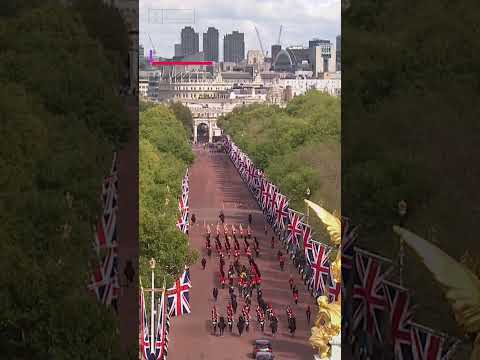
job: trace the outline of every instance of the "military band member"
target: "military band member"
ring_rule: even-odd
[[[211,318],[212,324],[213,334],[216,335],[216,331],[218,320],[218,316],[217,311],[215,306],[214,304],[212,311]]]

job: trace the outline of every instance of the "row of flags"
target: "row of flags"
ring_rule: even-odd
[[[256,168],[254,164],[247,155],[230,139],[227,135],[224,139],[224,147],[232,162],[257,201],[264,214],[267,221],[278,235],[285,238],[292,253],[302,250],[312,273],[309,285],[313,287],[315,294],[328,296],[331,301],[338,301],[341,290],[341,283],[337,282],[332,275],[331,266],[332,268],[331,254],[336,249],[326,244],[314,240],[311,226],[306,223],[304,214],[289,207],[289,199],[280,192],[279,188],[268,180],[262,170]]]
[[[119,295],[120,289],[118,274],[118,243],[117,224],[118,202],[118,188],[117,153],[115,152],[113,157],[110,174],[103,178],[101,196],[101,210],[94,226],[93,248],[96,255],[92,265],[92,275],[88,287],[91,292],[95,294],[99,302],[108,306],[112,305],[116,306],[116,301]]]
[[[181,196],[178,202],[178,206],[180,215],[176,225],[179,230],[184,233],[188,233],[189,225],[189,180],[188,167],[186,173],[182,181],[182,191]]]
[[[459,341],[448,335],[422,325],[414,321],[415,307],[409,290],[391,280],[395,267],[391,260],[354,246],[358,235],[358,227],[352,226],[346,218],[342,222],[342,242],[339,251],[341,251],[341,268],[343,285],[334,281],[331,269],[331,253],[336,249],[314,240],[311,227],[305,223],[305,215],[288,207],[288,198],[279,192],[279,188],[267,180],[263,172],[255,167],[250,158],[237,147],[228,135],[224,140],[224,148],[263,211],[266,218],[278,235],[283,237],[292,253],[302,252],[306,260],[306,265],[311,275],[309,285],[313,290],[315,296],[326,295],[332,302],[339,298],[340,292],[353,300],[350,309],[344,306],[342,310],[342,332],[352,334],[351,340],[360,339],[362,334],[366,334],[381,344],[390,344],[393,348],[395,360],[443,360],[450,359]]]
[[[150,289],[154,305],[156,300],[157,306],[152,306],[153,316],[150,312],[150,322],[147,313],[145,298],[145,290],[141,287],[140,298],[140,317],[142,320],[140,328],[141,347],[141,351],[145,360],[166,360],[168,352],[168,344],[170,328],[170,318],[173,316],[182,316],[191,312],[189,296],[189,292],[192,286],[188,267],[186,265],[183,274],[176,280],[171,288],[165,289],[165,285],[161,288],[159,297],[155,295],[156,289]],[[189,175],[187,170],[182,182],[182,192],[178,204],[180,215],[176,225],[179,230],[184,233],[188,233],[189,215]]]
[[[140,328],[142,341],[141,346],[141,351],[145,360],[167,360],[168,345],[170,326],[170,317],[165,299],[165,291],[163,290],[157,302],[157,306],[152,308],[153,314],[150,319],[150,323],[149,324],[146,307],[144,291],[142,287],[140,295],[140,317],[142,320]],[[151,290],[153,298],[155,298],[155,292]]]

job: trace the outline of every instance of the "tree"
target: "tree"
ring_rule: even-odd
[[[188,165],[193,161],[193,153],[187,141],[186,132],[180,120],[164,105],[148,106],[140,113],[140,164],[139,168],[140,174],[139,188],[140,226],[139,230],[140,244],[140,277],[143,284],[149,284],[150,275],[149,260],[155,258],[157,265],[155,270],[157,279],[165,278],[168,284],[180,275],[185,265],[189,265],[195,262],[198,256],[189,246],[187,237],[176,228],[176,223],[179,217],[178,200],[181,195],[182,180]]]
[[[174,113],[176,118],[181,121],[181,122],[185,129],[187,133],[187,135],[190,139],[192,137],[193,129],[193,118],[191,113],[188,107],[184,106],[181,102],[175,102],[170,104],[169,109]]]
[[[288,196],[291,207],[304,212],[305,206],[303,200],[308,187],[311,191],[311,199],[333,210],[340,210],[340,99],[313,90],[305,95],[296,97],[288,103],[285,109],[257,104],[239,108],[219,120],[219,124],[233,139],[242,150],[247,153],[258,168],[264,169],[269,180],[279,186],[282,193]],[[323,226],[311,218],[317,236],[322,239],[326,236]]]
[[[0,154],[3,160],[0,181],[2,188],[2,200],[0,206],[1,235],[0,256],[0,285],[3,290],[0,299],[0,327],[2,354],[8,358],[25,358],[33,356],[40,358],[96,359],[100,358],[121,359],[117,319],[112,310],[100,304],[86,289],[90,274],[89,262],[94,259],[91,246],[92,232],[92,219],[98,214],[101,179],[107,174],[112,158],[112,149],[125,141],[129,131],[125,110],[113,92],[114,78],[109,75],[111,65],[71,9],[53,3],[30,10],[22,8],[17,17],[5,20],[0,29],[0,41],[4,55],[0,60],[0,123],[3,137]],[[65,197],[67,190],[73,197],[73,206],[68,208]]]

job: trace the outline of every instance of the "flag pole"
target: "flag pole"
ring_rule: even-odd
[[[151,300],[151,327],[150,340],[151,344],[150,349],[151,349],[151,353],[154,353],[155,349],[154,348],[155,343],[154,338],[154,295],[154,291],[152,291]],[[155,263],[156,265],[155,259],[152,258],[150,261],[151,274],[152,290],[155,288],[154,281],[154,275]]]

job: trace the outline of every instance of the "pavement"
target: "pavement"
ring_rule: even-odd
[[[263,338],[271,340],[276,360],[303,359],[313,359],[314,351],[308,341],[317,310],[315,302],[307,290],[300,276],[288,257],[282,273],[276,255],[280,248],[285,253],[278,239],[275,240],[275,249],[271,248],[272,229],[268,226],[268,233],[265,237],[263,214],[225,153],[211,153],[199,146],[194,146],[196,159],[190,170],[190,205],[191,213],[196,215],[196,224],[190,228],[190,245],[199,251],[200,255],[198,262],[190,267],[192,286],[190,293],[191,314],[171,318],[168,354],[169,360],[236,360],[252,358],[253,343],[257,339]],[[249,212],[253,217],[252,229],[260,244],[260,257],[254,258],[262,275],[263,297],[267,303],[271,303],[279,319],[278,333],[273,338],[267,320],[264,334],[260,331],[255,312],[257,304],[255,290],[252,298],[250,331],[239,337],[235,321],[232,335],[227,329],[222,337],[213,335],[211,327],[211,312],[214,302],[212,291],[215,286],[219,289],[219,295],[216,305],[219,316],[226,316],[226,306],[229,300],[228,287],[222,290],[218,283],[219,267],[214,248],[214,240],[212,235],[212,258],[207,257],[205,246],[205,232],[204,223],[217,224],[220,209],[224,211],[226,224],[242,224],[246,228]],[[287,327],[286,307],[289,303],[291,305],[297,320],[297,330],[293,338],[290,334]],[[299,291],[299,304],[295,306],[288,281],[291,274]],[[312,310],[311,325],[307,324],[305,312],[308,303]],[[244,300],[237,296],[238,302],[237,319]],[[202,270],[200,261],[203,256],[207,259],[206,269]],[[240,259],[241,264],[249,264],[244,252]],[[227,256],[226,270],[230,262]],[[243,250],[243,240],[239,241]]]
[[[138,119],[138,103],[135,97],[131,96],[126,99],[132,133],[128,142],[118,155],[119,189],[119,214],[118,219],[119,249],[119,276],[121,287],[118,303],[119,313],[119,327],[122,350],[128,359],[138,359],[138,338],[139,334],[138,325],[139,304],[138,295],[138,256],[139,252],[138,237]],[[132,261],[135,270],[134,283],[127,286],[127,281],[123,272],[128,259]]]

